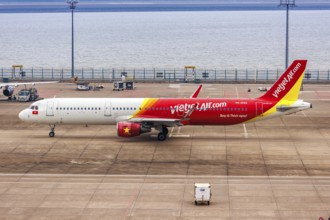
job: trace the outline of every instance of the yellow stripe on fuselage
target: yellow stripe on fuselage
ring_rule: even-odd
[[[130,118],[130,119],[140,115],[143,115],[145,111],[146,108],[151,108],[158,100],[158,98],[145,98],[142,103],[141,105],[136,111]]]

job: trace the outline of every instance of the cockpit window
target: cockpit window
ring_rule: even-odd
[[[35,106],[33,105],[29,108],[33,110],[38,110],[38,106]]]

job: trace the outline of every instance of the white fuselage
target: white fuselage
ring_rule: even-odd
[[[61,123],[70,124],[116,124],[117,122],[126,120],[132,116],[136,112],[143,101],[143,98],[126,99],[112,98],[59,98],[55,99],[48,99],[39,101],[32,104],[29,109],[24,110],[18,115],[22,120],[26,121],[50,124],[63,124]],[[31,106],[37,106],[37,109],[31,109]]]

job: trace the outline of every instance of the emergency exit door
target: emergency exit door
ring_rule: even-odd
[[[263,113],[263,103],[261,102],[257,102],[256,105],[256,116],[264,116],[262,115]]]
[[[104,115],[107,116],[111,116],[111,102],[106,102],[105,105],[105,111]]]

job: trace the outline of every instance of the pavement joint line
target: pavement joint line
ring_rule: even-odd
[[[143,182],[138,184],[140,184],[140,187],[135,191],[137,192],[135,196],[133,193],[132,198],[132,200],[130,204],[129,202],[129,206],[126,211],[125,216],[133,216],[132,213],[133,209],[134,210],[136,203],[138,200],[141,194],[142,189],[145,183],[146,178],[143,178]]]
[[[196,178],[211,178],[215,179],[220,178],[224,178],[233,180],[238,179],[271,179],[278,180],[276,179],[297,180],[295,179],[304,180],[330,180],[330,176],[238,176],[216,175],[155,175],[151,174],[147,175],[119,175],[97,174],[40,174],[18,173],[0,173],[0,180],[2,176],[30,177],[65,177],[69,178],[78,177],[101,177],[126,178],[130,178],[134,177],[139,178],[156,178],[163,179],[172,178],[176,179],[189,178],[195,179]]]

